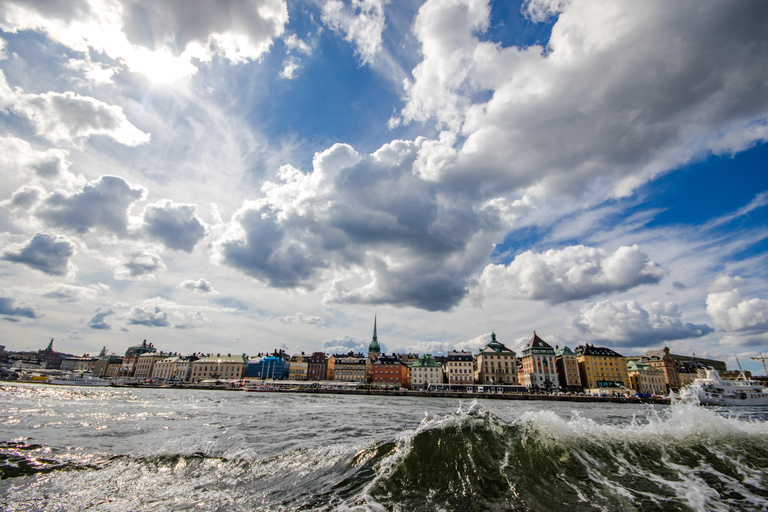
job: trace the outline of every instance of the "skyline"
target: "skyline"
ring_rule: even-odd
[[[748,359],[768,350],[768,172],[768,8],[761,2],[624,3],[532,0],[527,2],[341,0],[192,2],[83,0],[64,2],[8,0],[0,8],[0,168],[6,184],[0,197],[0,310],[6,348],[37,351],[51,338],[69,353],[96,353],[105,345],[115,352],[146,339],[171,352],[257,353],[274,350],[342,352],[365,350],[377,315],[383,351],[429,353],[478,349],[494,330],[505,345],[519,353],[534,330],[551,345],[601,344],[628,355],[664,348],[725,361],[762,374],[762,363]]]

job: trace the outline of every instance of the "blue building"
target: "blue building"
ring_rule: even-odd
[[[279,380],[286,380],[289,376],[289,362],[282,357],[274,356],[267,356],[256,362],[248,362],[246,369],[245,378],[258,379],[264,380],[268,379]]]

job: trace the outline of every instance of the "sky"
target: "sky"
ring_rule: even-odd
[[[69,353],[121,352],[145,339],[166,352],[238,353],[367,350],[375,315],[383,351],[441,354],[453,349],[479,350],[493,333],[519,353],[534,331],[553,346],[596,344],[630,356],[669,346],[672,352],[720,359],[762,374],[762,363],[749,359],[768,350],[768,4],[762,1],[675,2],[426,0],[6,0],[0,4],[0,308],[2,343],[10,350],[37,350],[53,338],[55,349]]]

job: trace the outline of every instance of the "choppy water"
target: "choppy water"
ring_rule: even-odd
[[[613,404],[591,404],[355,396],[272,394],[215,391],[56,387],[40,385],[0,384],[0,510],[84,510],[107,511],[166,510],[373,510],[395,510],[668,511],[768,511],[768,409],[730,410],[684,405],[668,407]]]

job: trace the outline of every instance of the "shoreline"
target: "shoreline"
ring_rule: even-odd
[[[471,392],[400,390],[370,389],[279,389],[259,390],[240,387],[183,385],[184,386],[113,384],[108,386],[68,385],[29,381],[0,381],[11,384],[33,384],[60,387],[97,388],[160,389],[178,389],[211,390],[257,393],[279,393],[321,395],[353,395],[443,398],[508,400],[529,401],[553,401],[587,403],[608,403],[670,405],[672,401],[667,397],[611,397],[567,395],[517,393],[485,393]]]

